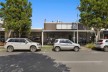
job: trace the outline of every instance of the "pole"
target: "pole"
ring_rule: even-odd
[[[78,12],[77,15],[77,44],[79,39],[78,38],[79,33],[78,35]],[[78,7],[77,8],[78,10]]]
[[[77,44],[78,42],[78,21],[77,23]]]
[[[41,38],[42,42],[42,47],[43,47],[44,35],[43,37],[44,34],[42,30],[42,40]]]
[[[73,33],[73,40],[75,44],[75,30]]]

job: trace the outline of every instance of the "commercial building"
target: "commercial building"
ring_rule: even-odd
[[[37,28],[33,29],[32,27],[31,32],[31,33],[29,37],[31,39],[34,41],[39,42],[43,45],[46,44],[51,44],[53,43],[55,39],[60,38],[67,38],[77,43],[85,43],[89,42],[94,35],[94,30],[92,30],[87,27],[86,27],[83,25],[79,23],[71,23],[57,22],[44,22],[44,28]],[[4,38],[5,40],[5,29],[1,27],[0,28],[0,40],[1,42]],[[106,30],[102,30],[100,36],[100,38],[103,38],[108,36],[108,31]],[[13,32],[11,36],[11,37],[15,37]],[[2,24],[2,20],[1,22],[0,24]]]
[[[42,37],[43,35],[42,40],[43,38],[42,42],[44,42],[44,44],[48,42],[48,39],[52,39],[63,38],[67,38],[75,42],[80,42],[82,39],[84,41],[85,39],[87,43],[90,39],[90,36],[92,36],[92,34],[94,31],[95,30],[90,30],[90,29],[84,26],[79,23],[71,23],[57,22],[45,22],[44,24],[44,28],[42,32],[43,32],[43,33]]]

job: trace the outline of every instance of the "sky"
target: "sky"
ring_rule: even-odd
[[[61,21],[62,22],[77,22],[79,18],[80,17],[76,16],[80,14],[77,8],[79,6],[80,2],[80,0],[27,0],[30,1],[32,4],[32,28],[43,28],[44,26],[44,21],[46,18],[46,22],[53,22],[51,21],[57,22],[57,20]],[[0,1],[4,1],[5,0],[0,0]]]

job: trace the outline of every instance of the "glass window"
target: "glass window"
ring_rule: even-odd
[[[69,40],[60,40],[60,43],[71,43],[71,41]]]
[[[14,42],[16,40],[13,39],[11,39],[7,42]]]
[[[105,41],[108,42],[108,40]]]
[[[25,39],[19,39],[19,42],[21,42],[25,43]]]
[[[65,43],[65,40],[60,40],[60,43]]]
[[[19,42],[19,39],[15,39],[15,42]]]
[[[71,43],[71,41],[70,40],[66,40],[66,43]]]
[[[31,40],[27,38],[27,41],[32,42]]]

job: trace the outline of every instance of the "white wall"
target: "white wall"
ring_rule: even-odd
[[[0,28],[2,26],[3,22],[1,18],[0,19]]]
[[[56,29],[77,29],[77,25],[72,23],[67,23],[69,24],[56,24]]]

